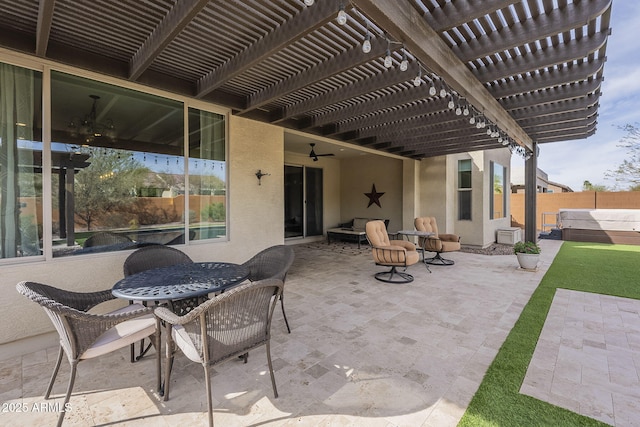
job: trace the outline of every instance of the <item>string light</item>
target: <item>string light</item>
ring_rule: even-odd
[[[389,47],[386,52],[386,55],[384,59],[384,64],[385,68],[391,68],[393,64],[391,55]]]
[[[400,70],[404,72],[405,71],[407,71],[408,67],[408,62],[406,52],[404,48],[403,49],[403,55],[402,60],[400,64]]]
[[[362,45],[362,51],[365,53],[370,53],[372,48],[370,38],[372,37],[367,26],[367,32],[364,41]]]
[[[415,87],[417,87],[421,85],[422,81],[422,75],[421,70],[419,67],[418,73],[414,79],[413,78],[413,83]]]
[[[337,23],[342,26],[346,24],[348,19],[348,16],[346,12],[345,13],[345,8],[343,4],[341,4],[340,7],[337,17]]]
[[[431,80],[431,84],[429,88],[429,95],[431,96],[435,96],[437,94],[437,90],[436,88],[433,80]]]

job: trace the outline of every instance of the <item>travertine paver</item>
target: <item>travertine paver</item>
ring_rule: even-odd
[[[520,392],[616,426],[640,426],[640,301],[636,300],[563,289],[558,289],[554,298]]]
[[[279,308],[275,311],[272,329],[272,351],[279,398],[273,398],[264,349],[252,351],[247,364],[235,359],[216,367],[212,377],[216,425],[221,426],[412,426],[456,426],[489,366],[562,243],[545,240],[539,272],[518,271],[515,256],[490,256],[457,252],[448,255],[457,262],[454,266],[431,266],[432,274],[421,264],[409,267],[416,280],[408,284],[388,284],[374,280],[373,274],[384,268],[374,265],[370,252],[350,255],[295,246],[296,259],[289,273],[285,289],[285,304],[292,333],[288,335]],[[163,402],[155,393],[155,352],[151,352],[139,362],[130,364],[127,348],[104,357],[79,363],[76,385],[64,426],[115,425],[155,426],[206,425],[206,400],[201,366],[188,362],[181,354],[176,358],[169,402]],[[43,396],[58,350],[53,347],[39,352],[0,361],[0,403],[26,404],[27,413],[0,413],[0,425],[26,426],[55,424],[56,414],[48,411],[37,412],[32,409],[43,402]],[[70,370],[64,360],[54,391],[57,403],[65,389]]]

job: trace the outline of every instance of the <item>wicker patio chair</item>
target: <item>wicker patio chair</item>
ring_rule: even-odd
[[[61,427],[65,414],[65,410],[73,389],[78,363],[83,360],[97,357],[127,346],[146,337],[154,336],[154,342],[159,350],[159,336],[156,332],[156,322],[151,309],[138,304],[135,304],[101,315],[87,313],[90,309],[105,301],[115,299],[110,290],[87,293],[77,293],[34,282],[22,281],[16,287],[19,293],[40,304],[52,321],[60,337],[60,347],[56,364],[44,397],[48,399],[61,364],[63,352],[67,357],[71,366],[70,378],[57,425]],[[158,391],[160,384],[160,358],[157,360]]]
[[[126,259],[123,265],[123,272],[125,277],[154,268],[162,267],[181,264],[189,264],[193,263],[192,259],[185,253],[175,248],[158,244],[155,244],[147,246],[141,247],[130,254]],[[145,348],[143,339],[140,344],[140,353],[136,358],[135,353],[135,343],[131,345],[131,362],[138,360],[149,350],[151,344]],[[161,301],[156,301],[157,306]]]
[[[123,267],[123,274],[127,276],[151,269],[173,265],[182,264],[188,264],[193,263],[192,259],[185,253],[175,248],[163,245],[155,244],[137,249],[126,258]]]
[[[155,314],[160,321],[164,321],[165,329],[166,351],[164,385],[164,401],[169,400],[170,378],[174,354],[177,346],[189,360],[203,365],[207,397],[209,425],[213,427],[213,409],[211,383],[209,368],[231,358],[245,354],[250,350],[265,345],[274,396],[278,398],[270,350],[270,328],[273,312],[283,288],[283,281],[275,279],[269,279],[244,284],[218,295],[202,304],[184,316],[178,316],[165,307],[155,308]]]
[[[294,250],[290,247],[285,245],[276,245],[263,250],[244,263],[243,265],[249,269],[249,280],[254,281],[272,278],[281,280],[285,283],[287,274],[295,258]],[[281,306],[283,315],[288,332],[291,333],[290,327],[286,316],[283,299],[285,294],[283,292],[280,297]]]

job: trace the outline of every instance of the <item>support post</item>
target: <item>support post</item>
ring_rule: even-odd
[[[524,240],[536,242],[537,240],[537,219],[536,215],[537,205],[537,153],[538,149],[536,140],[532,142],[533,154],[529,159],[525,161],[525,233]]]

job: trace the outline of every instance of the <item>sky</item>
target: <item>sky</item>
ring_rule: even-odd
[[[608,170],[615,170],[625,158],[626,150],[617,146],[626,133],[618,127],[628,124],[640,126],[640,53],[637,48],[640,37],[640,0],[613,0],[611,22],[612,32],[608,39],[606,50],[607,61],[604,66],[604,80],[602,84],[597,129],[595,135],[582,140],[540,144],[540,154],[538,158],[538,167],[547,173],[550,181],[567,185],[575,191],[581,191],[585,180],[612,188],[616,185],[615,181],[604,176]],[[523,165],[519,156],[512,156],[512,166],[517,167]],[[617,190],[626,190],[626,186]]]

